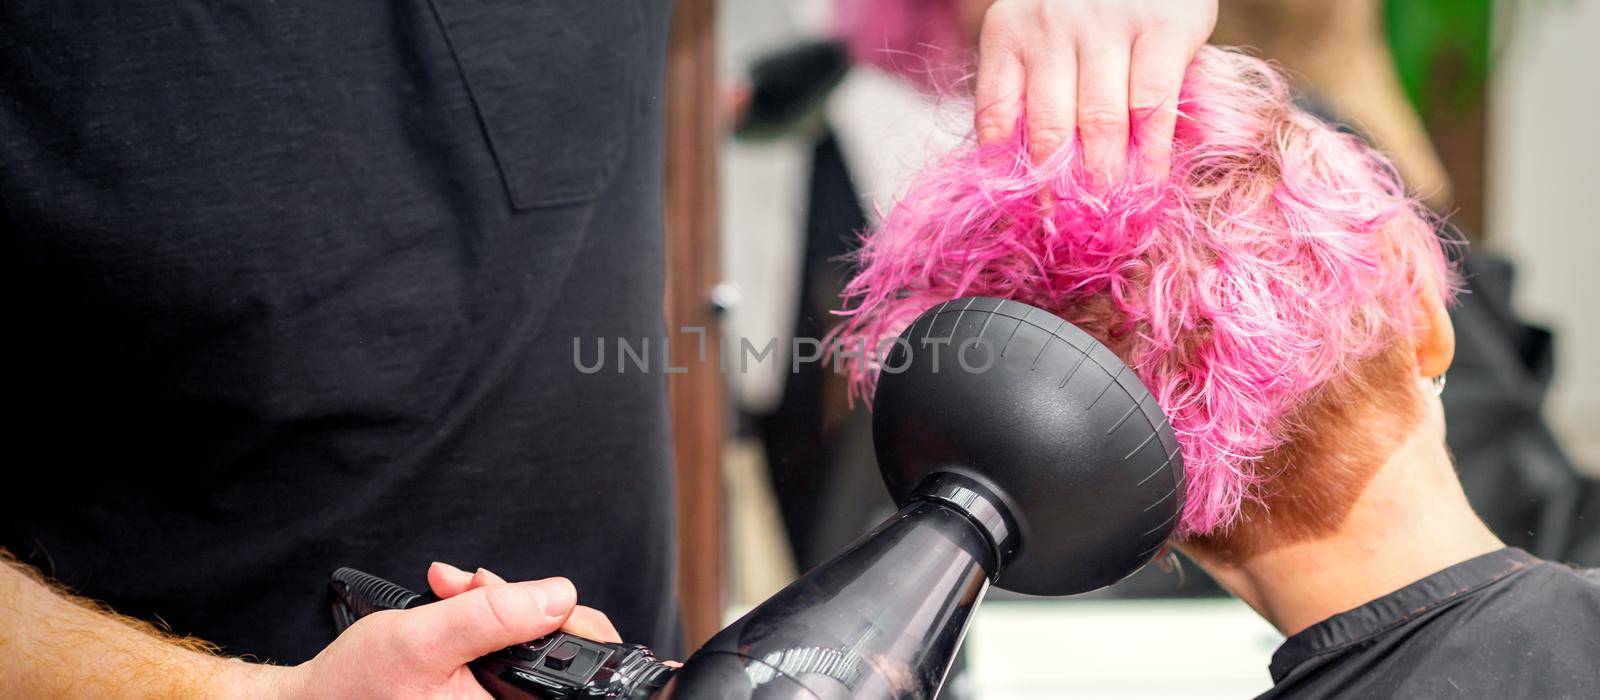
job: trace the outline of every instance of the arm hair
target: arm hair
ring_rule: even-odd
[[[21,697],[143,698],[164,697],[230,697],[251,694],[252,681],[269,682],[271,667],[219,656],[217,646],[197,638],[172,634],[145,621],[117,614],[103,603],[77,596],[0,548],[0,687]]]

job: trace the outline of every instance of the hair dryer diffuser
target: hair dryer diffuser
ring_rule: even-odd
[[[882,473],[901,510],[840,555],[813,570],[714,637],[692,657],[664,691],[673,698],[916,698],[936,696],[974,610],[992,579],[1011,590],[1044,595],[1076,594],[1114,583],[1146,563],[1170,536],[1181,510],[1182,469],[1177,444],[1154,398],[1114,354],[1079,329],[1042,309],[999,299],[965,297],[926,312],[901,335],[885,358],[874,401],[874,436]]]
[[[1019,302],[988,298],[954,299],[922,315],[901,335],[883,363],[874,404],[874,437],[881,472],[897,503],[905,503],[927,479],[942,472],[959,474],[984,484],[1001,499],[1017,532],[1000,556],[999,587],[1036,595],[1070,595],[1111,585],[1144,565],[1167,540],[1182,509],[1183,472],[1178,444],[1154,397],[1115,354],[1077,327],[1045,311]]]

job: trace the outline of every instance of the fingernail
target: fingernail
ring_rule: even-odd
[[[451,580],[459,580],[471,577],[468,573],[450,564],[436,561],[432,563],[430,568],[437,567],[445,577]]]
[[[575,588],[571,582],[564,578],[558,577],[536,581],[531,583],[532,590],[546,614],[554,619],[565,616],[576,606],[577,596]]]

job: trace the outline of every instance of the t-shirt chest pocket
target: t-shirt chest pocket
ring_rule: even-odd
[[[640,18],[632,0],[430,0],[457,62],[513,206],[518,209],[585,202],[594,199],[625,154],[633,109],[636,58],[629,52],[638,51]]]

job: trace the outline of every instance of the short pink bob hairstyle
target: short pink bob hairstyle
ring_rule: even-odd
[[[1260,460],[1296,437],[1293,415],[1330,382],[1353,377],[1354,367],[1408,339],[1422,323],[1415,300],[1431,294],[1447,300],[1457,286],[1433,218],[1408,194],[1390,163],[1356,137],[1340,131],[1294,106],[1285,79],[1264,61],[1227,50],[1205,46],[1191,64],[1182,88],[1170,175],[1157,183],[1137,172],[1109,187],[1092,187],[1072,144],[1041,165],[1030,163],[1020,127],[1012,141],[980,148],[969,144],[922,174],[862,242],[858,274],[847,287],[842,342],[878,347],[931,305],[967,295],[1001,296],[1049,309],[1085,328],[1123,356],[1152,390],[1180,437],[1188,488],[1179,537],[1226,533],[1261,482]],[[870,393],[878,370],[870,357],[851,366],[854,388]]]

